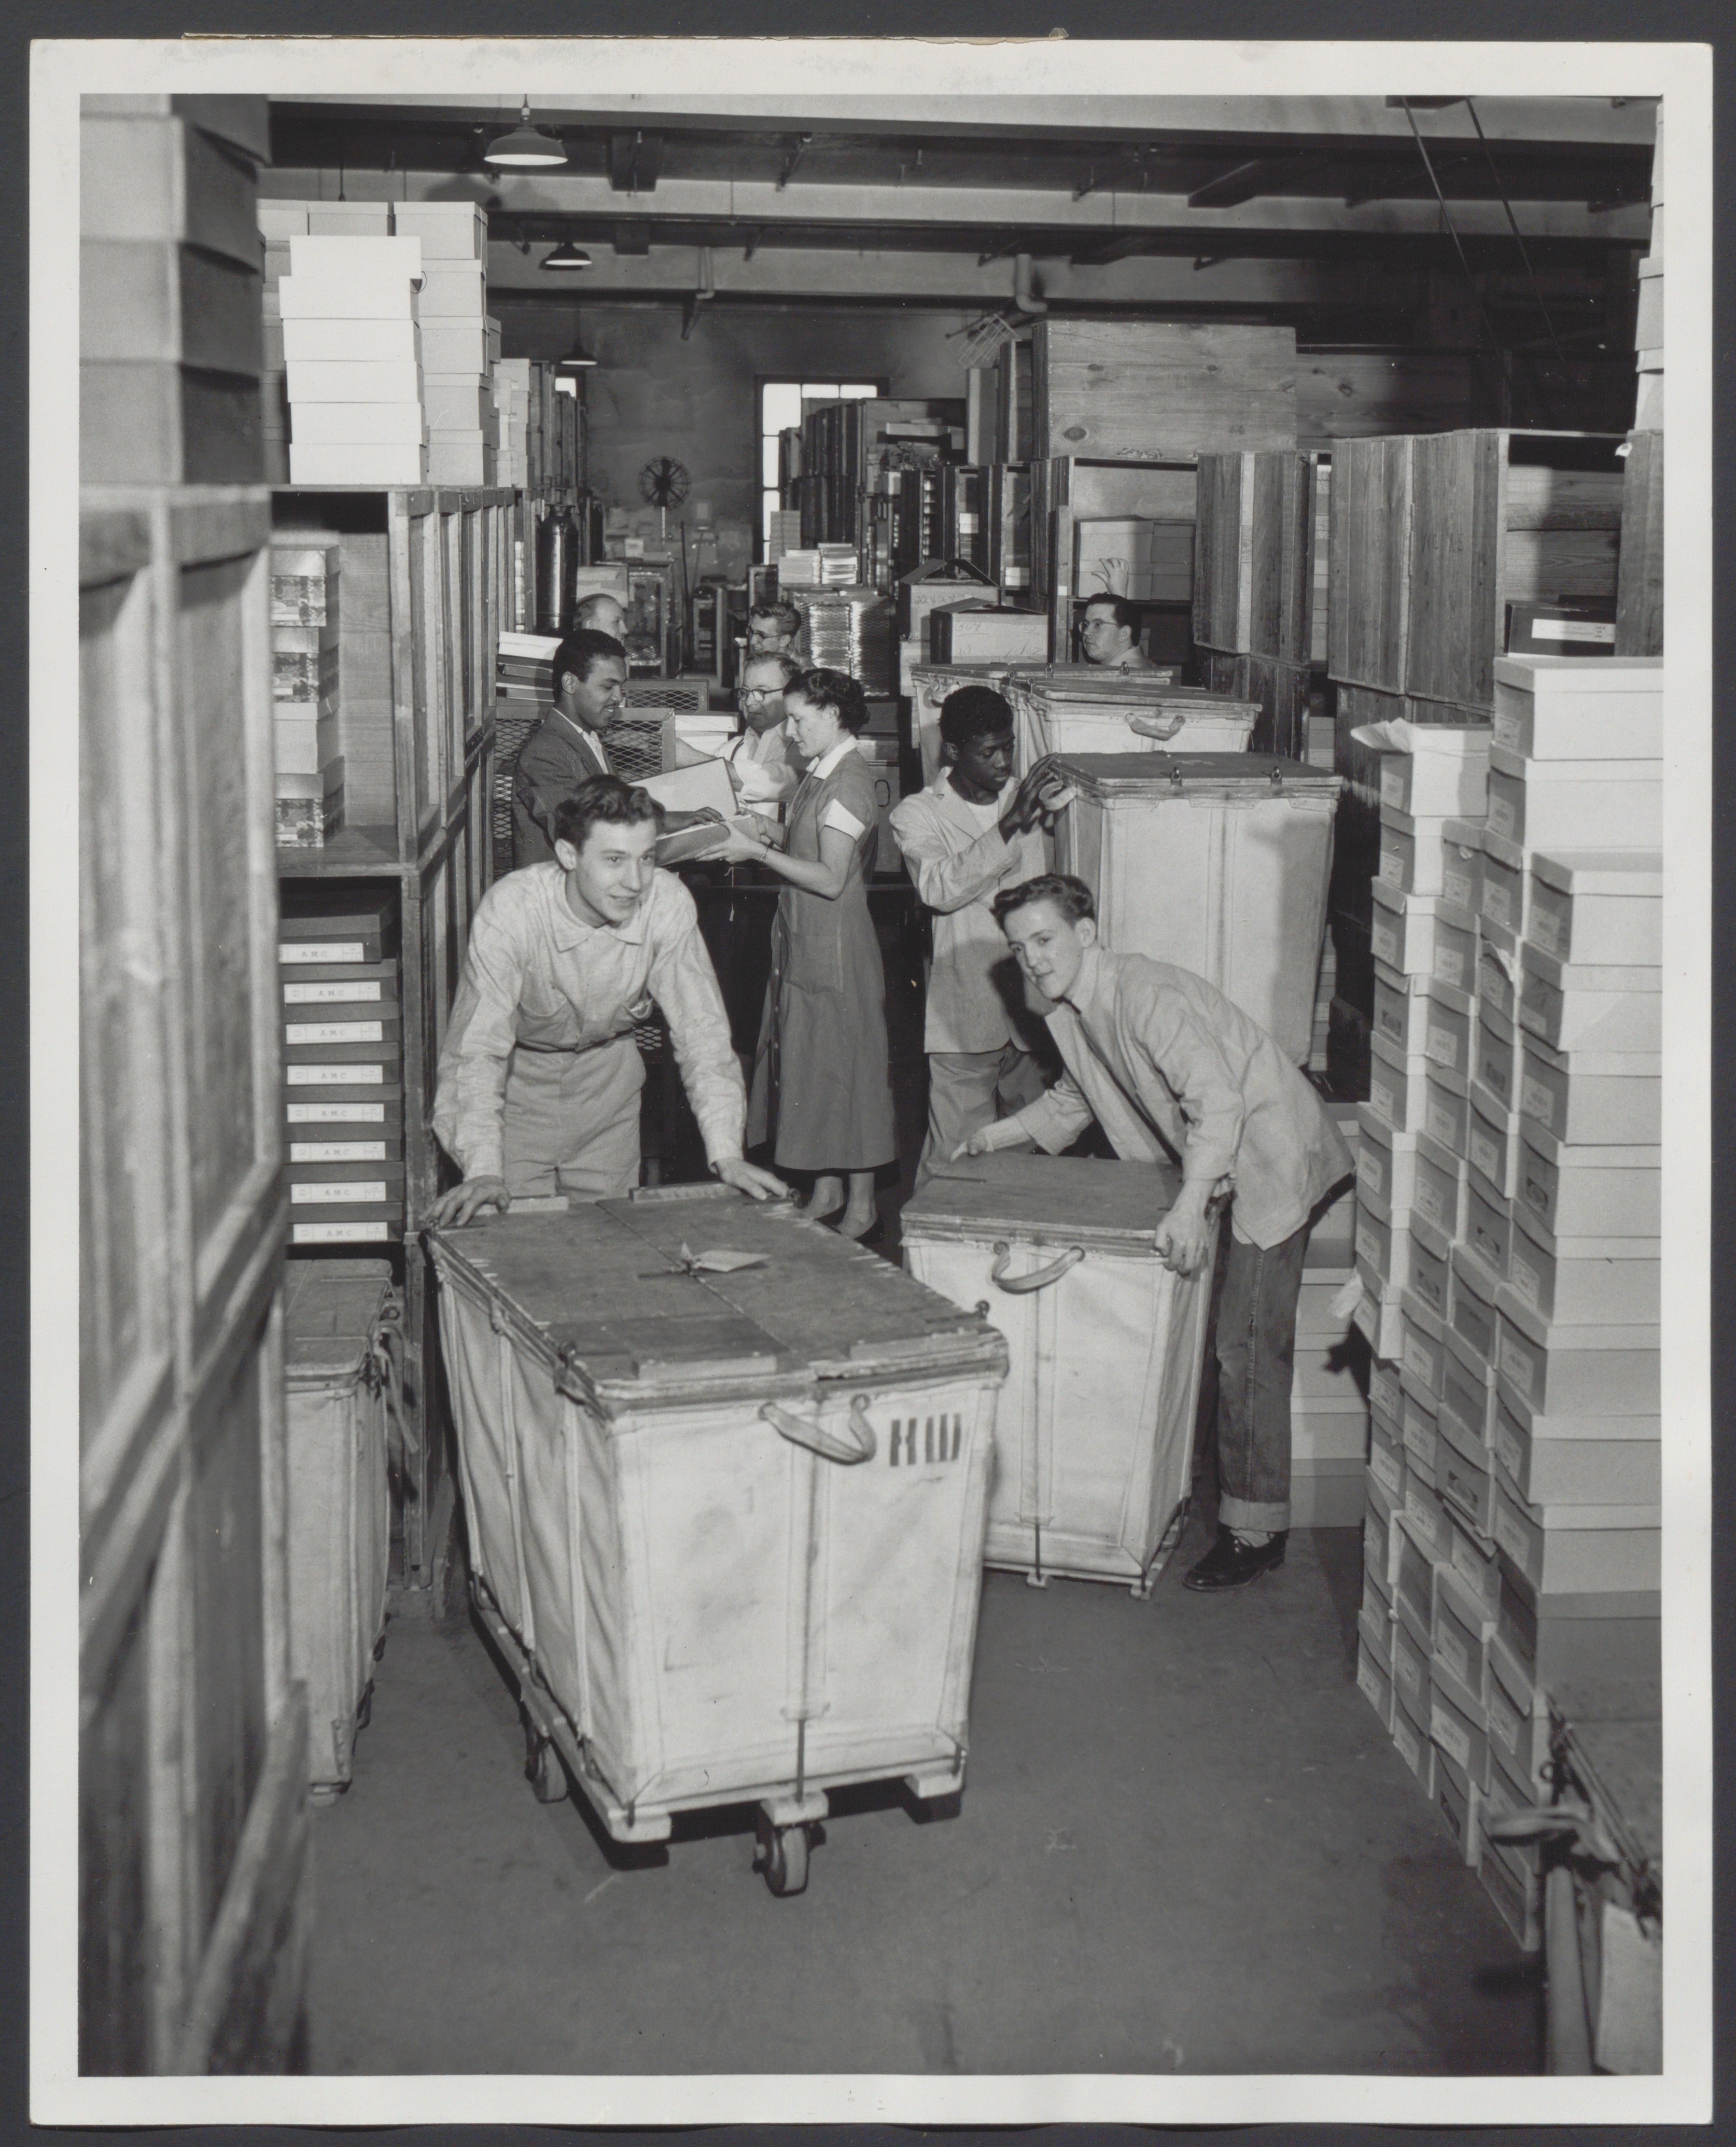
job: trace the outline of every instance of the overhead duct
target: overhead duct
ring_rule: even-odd
[[[1033,266],[1032,255],[1022,252],[1016,255],[1014,263],[1013,297],[1015,305],[1021,314],[1042,315],[1048,311],[1047,302],[1035,294],[1033,288]]]

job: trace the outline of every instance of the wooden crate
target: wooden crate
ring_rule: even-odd
[[[1076,319],[1038,321],[1003,353],[1003,399],[1010,413],[1011,461],[1073,456],[1124,461],[1192,461],[1203,453],[1295,446],[1297,352],[1293,328]]]
[[[280,1166],[267,496],[263,488],[87,491],[81,503],[81,833],[80,2065],[89,2072],[284,2069],[299,2032],[307,1920],[303,1708],[288,1671],[280,1284],[286,1212]]]
[[[1198,522],[1193,623],[1193,642],[1202,647],[1306,665],[1311,659],[1313,636],[1318,457],[1275,451],[1201,457],[1198,468]]]
[[[1656,655],[1663,653],[1663,434],[1660,432],[1634,432],[1623,470],[1618,585],[1615,653],[1618,657]]]
[[[1328,673],[1336,680],[1394,694],[1405,692],[1405,648],[1410,592],[1409,562],[1413,442],[1407,438],[1343,441],[1334,453],[1332,478],[1327,653]]]
[[[1113,461],[1063,455],[1034,464],[1032,473],[1030,536],[1031,581],[1033,606],[1049,616],[1051,661],[1074,661],[1074,630],[1087,599],[1075,594],[1077,525],[1084,520],[1137,518],[1168,526],[1192,528],[1194,523],[1196,483],[1193,467],[1188,462]]]
[[[1424,700],[1483,714],[1493,712],[1494,658],[1505,648],[1506,606],[1510,603],[1615,598],[1623,478],[1614,438],[1598,436],[1479,430],[1417,438],[1409,443],[1411,471],[1403,691]]]
[[[1469,353],[1314,350],[1298,354],[1297,373],[1297,435],[1298,447],[1328,448],[1340,440],[1428,433],[1470,426],[1481,413],[1474,360]]]
[[[392,755],[392,818],[377,824],[348,824],[324,849],[277,853],[285,881],[391,883],[397,888],[402,969],[407,1242],[392,1255],[403,1260],[405,1306],[403,1557],[408,1585],[432,1586],[444,1545],[452,1497],[445,1431],[437,1405],[433,1309],[424,1258],[410,1235],[440,1189],[443,1164],[430,1129],[438,1060],[475,908],[493,876],[495,684],[498,637],[512,605],[513,493],[494,489],[342,490],[282,487],[273,490],[278,537],[313,540],[341,531],[345,573],[352,558],[384,563],[340,595],[341,633],[377,635],[383,650]]]
[[[1307,763],[1307,724],[1313,688],[1313,673],[1309,666],[1254,653],[1245,658],[1241,697],[1258,703],[1262,712],[1250,739],[1249,750]]]

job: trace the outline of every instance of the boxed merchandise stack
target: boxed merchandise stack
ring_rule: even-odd
[[[853,544],[838,543],[820,544],[810,548],[786,549],[778,558],[779,589],[844,588],[857,584],[859,570],[858,553]]]
[[[898,686],[893,601],[869,586],[817,587],[804,600],[807,646],[813,665],[840,671],[860,682],[868,697],[882,698],[895,696]]]
[[[497,438],[496,480],[500,486],[522,490],[528,488],[528,417],[531,388],[531,361],[522,359],[500,360],[493,369],[492,380]]]
[[[416,484],[427,481],[428,463],[413,287],[422,275],[420,241],[414,238],[336,235],[311,231],[288,238],[290,272],[278,285],[290,412],[289,479],[293,484],[378,486]]]
[[[308,234],[308,204],[305,202],[260,200],[257,208],[263,271],[263,368],[261,378],[262,422],[266,480],[283,484],[289,480],[289,418],[284,337],[278,291],[282,278],[289,273],[289,241],[293,237]]]
[[[771,511],[766,555],[768,561],[781,563],[788,553],[800,548],[801,518],[799,510],[795,508],[780,508]]]
[[[423,274],[414,300],[414,314],[421,331],[423,398],[428,427],[429,482],[438,484],[492,484],[496,479],[496,428],[486,310],[487,215],[473,203],[401,203],[394,206],[394,229],[420,243]]]
[[[1368,1352],[1343,1303],[1346,1287],[1354,1278],[1355,1192],[1353,1184],[1318,1217],[1310,1232],[1298,1308],[1292,1397],[1292,1525],[1298,1528],[1354,1526],[1363,1519],[1368,1413],[1363,1383]],[[1354,1105],[1338,1104],[1328,1106],[1354,1159],[1360,1147],[1360,1129]]]
[[[339,634],[338,548],[273,545],[271,558],[270,626],[272,639],[277,840],[281,847],[320,848],[343,825],[345,764],[338,737]]]
[[[1406,790],[1409,813],[1383,832],[1383,886],[1376,887],[1374,1064],[1359,1172],[1358,1259],[1366,1292],[1358,1314],[1375,1347],[1362,1682],[1521,1943],[1538,1943],[1537,1852],[1483,1840],[1480,1817],[1548,1800],[1544,1775],[1550,1693],[1612,1678],[1643,1704],[1659,1679],[1658,1224],[1661,868],[1661,679],[1656,663],[1503,658],[1486,753],[1468,732],[1456,764],[1440,733],[1418,733],[1433,751],[1382,755],[1382,782]]]
[[[403,1098],[398,961],[388,897],[346,898],[280,920],[279,934],[284,1046],[285,1164],[290,1188],[292,1247],[380,1243],[403,1238],[404,1218]]]

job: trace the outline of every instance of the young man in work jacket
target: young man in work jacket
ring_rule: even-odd
[[[775,1175],[742,1160],[746,1094],[714,972],[699,935],[693,896],[652,859],[660,823],[652,799],[612,775],[588,778],[553,813],[554,859],[503,878],[485,893],[473,923],[463,973],[442,1051],[433,1124],[438,1139],[464,1171],[464,1182],[440,1198],[426,1219],[436,1224],[464,1224],[487,1205],[506,1209],[514,1197],[565,1193],[590,1200],[623,1197],[638,1180],[639,1104],[644,1068],[632,1031],[656,1003],[665,1016],[713,1174],[758,1199],[788,1190]]]
[[[1041,824],[1063,799],[1059,781],[1048,761],[1038,764],[1021,783],[1013,780],[1014,733],[1012,710],[1002,695],[986,686],[967,685],[947,695],[939,716],[941,770],[936,782],[893,807],[889,819],[923,903],[932,914],[933,956],[928,984],[924,1037],[928,1069],[928,1125],[914,1184],[919,1193],[934,1169],[973,1134],[1041,1094],[1043,1075],[1016,1030],[1020,998],[1015,985],[1011,1006],[996,973],[1010,967],[1007,943],[990,906],[994,896],[1045,871],[1048,861]]]
[[[1183,1189],[1158,1235],[1158,1257],[1178,1274],[1195,1273],[1208,1255],[1210,1204],[1227,1194],[1228,1231],[1217,1323],[1219,1526],[1214,1546],[1187,1576],[1187,1586],[1206,1593],[1238,1587],[1283,1563],[1290,1516],[1290,1408],[1296,1313],[1311,1216],[1352,1170],[1348,1150],[1315,1092],[1264,1031],[1203,978],[1174,966],[1099,947],[1092,894],[1083,880],[1050,873],[996,897],[993,908],[1026,978],[1053,1005],[1045,1018],[1068,1071],[1039,1101],[973,1137],[963,1151],[978,1154],[1028,1136],[1051,1154],[1066,1149],[1094,1115],[1121,1158],[1138,1161],[1180,1160]]]

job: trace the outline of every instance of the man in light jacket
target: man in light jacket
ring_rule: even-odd
[[[1186,1585],[1203,1593],[1237,1588],[1283,1564],[1290,1520],[1291,1394],[1297,1307],[1311,1218],[1351,1172],[1350,1154],[1318,1095],[1265,1031],[1203,978],[1174,966],[1098,946],[1093,894],[1081,879],[1048,873],[998,895],[993,907],[1028,982],[1049,1004],[1047,1023],[1067,1069],[1063,1079],[1033,1104],[972,1136],[964,1152],[979,1154],[1029,1138],[1050,1154],[1066,1149],[1094,1116],[1123,1159],[1179,1162],[1183,1186],[1158,1236],[1158,1256],[1178,1274],[1195,1273],[1209,1254],[1211,1204],[1227,1198],[1228,1231],[1217,1323],[1219,1527],[1214,1546],[1187,1576]]]
[[[1014,722],[1006,699],[987,686],[970,685],[948,695],[939,718],[941,769],[935,783],[893,807],[889,820],[933,923],[933,961],[928,981],[924,1038],[930,1079],[928,1130],[914,1184],[919,1192],[933,1170],[975,1132],[1041,1094],[1042,1073],[1017,1033],[1015,1013],[1019,999],[1005,938],[989,905],[997,894],[1046,870],[1048,856],[1039,823],[1065,802],[1065,793],[1050,763],[1042,763],[1020,783],[1013,780]]]

